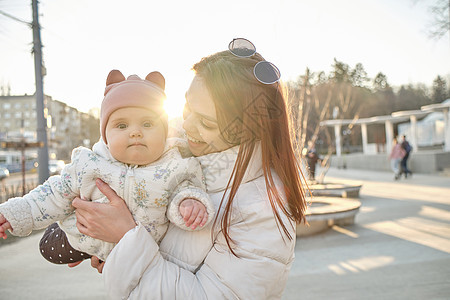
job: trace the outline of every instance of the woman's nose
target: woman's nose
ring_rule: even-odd
[[[139,130],[134,130],[130,132],[130,138],[138,138],[142,137],[142,132]]]

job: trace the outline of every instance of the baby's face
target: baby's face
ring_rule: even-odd
[[[150,110],[137,107],[128,107],[118,109],[111,114],[106,127],[106,138],[107,144],[112,156],[117,160],[126,164],[139,165],[145,165],[154,162],[162,155],[165,146],[166,136],[163,123],[159,117]]]

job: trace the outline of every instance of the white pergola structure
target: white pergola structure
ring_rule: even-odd
[[[385,124],[386,148],[384,149],[392,149],[392,142],[394,138],[394,124],[411,120],[412,135],[409,139],[414,151],[417,151],[417,118],[427,115],[431,111],[413,110],[409,111],[402,111],[396,112],[390,115],[358,119],[357,120],[343,119],[337,120],[337,119],[321,121],[320,125],[325,126],[334,127],[336,150],[336,156],[341,156],[342,152],[341,131],[342,126],[352,124],[361,126],[361,130],[363,151],[364,154],[369,154],[368,145],[367,126],[371,124]]]
[[[444,151],[446,152],[450,152],[450,102],[446,102],[448,103],[442,103],[423,106],[421,108],[422,111],[426,112],[430,112],[439,111],[443,112],[444,120]]]
[[[417,125],[417,118],[423,117],[430,113],[429,111],[427,112],[420,110],[410,110],[408,111],[401,111],[395,112],[391,114],[393,117],[409,117],[411,128],[410,136],[408,138],[409,142],[412,147],[413,152],[417,151],[418,147]]]

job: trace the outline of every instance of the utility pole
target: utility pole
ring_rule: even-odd
[[[38,149],[38,176],[39,184],[42,184],[49,176],[48,160],[49,160],[48,150],[47,131],[46,116],[44,116],[44,104],[43,81],[42,49],[40,33],[40,27],[38,19],[38,0],[32,0],[32,9],[33,19],[32,23],[33,37],[33,50],[35,66],[35,78],[36,90],[35,94],[36,100],[37,135],[37,143],[43,143],[43,147]]]

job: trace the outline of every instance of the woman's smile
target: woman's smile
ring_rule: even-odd
[[[193,137],[187,134],[187,137],[190,142],[197,143],[205,144],[205,142],[200,140],[196,139]]]

